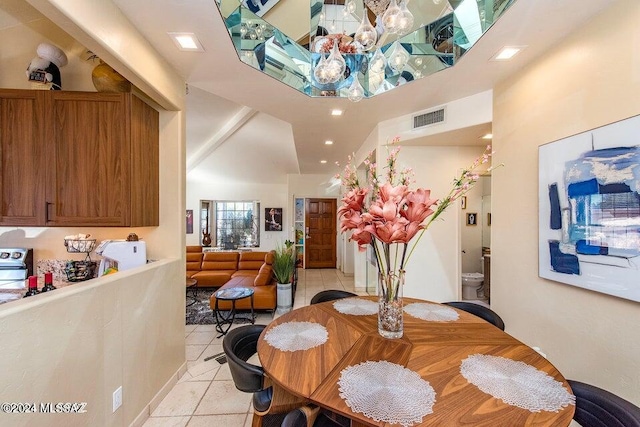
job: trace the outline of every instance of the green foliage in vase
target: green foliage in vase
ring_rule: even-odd
[[[277,282],[283,284],[290,283],[292,278],[295,266],[295,254],[293,246],[288,247],[277,245],[272,266],[273,273]]]

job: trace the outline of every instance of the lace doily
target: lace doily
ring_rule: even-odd
[[[326,328],[319,324],[311,322],[287,322],[274,327],[265,334],[265,341],[272,346],[283,351],[291,351],[306,350],[324,344],[328,338],[328,333]]]
[[[546,411],[557,412],[566,406],[575,404],[575,396],[571,394],[557,381],[547,374],[526,363],[501,357],[478,354],[474,354],[462,361],[460,372],[470,383],[475,385],[482,391],[509,404],[534,412]]]
[[[333,307],[339,312],[343,314],[358,315],[370,315],[378,313],[378,303],[369,300],[353,297],[355,298],[349,298],[341,299],[333,303]]]
[[[439,322],[444,322],[455,321],[459,319],[459,314],[452,308],[438,304],[422,303],[410,303],[403,308],[405,312],[412,316],[423,320]]]
[[[424,416],[432,413],[435,400],[435,391],[428,381],[423,380],[417,373],[396,364],[385,361],[374,362],[368,361],[357,365],[348,367],[343,370],[338,383],[340,395],[351,409],[377,421],[408,426],[421,422]]]

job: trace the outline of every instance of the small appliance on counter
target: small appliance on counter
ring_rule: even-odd
[[[0,248],[0,288],[8,289],[12,288],[16,289],[13,285],[20,289],[24,288],[24,282],[28,277],[33,275],[33,249],[27,248]]]
[[[103,257],[98,270],[98,276],[102,276],[111,271],[121,271],[137,267],[146,264],[146,242],[138,240],[105,240],[100,243],[95,252]]]

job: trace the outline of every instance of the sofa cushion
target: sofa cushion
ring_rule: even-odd
[[[231,276],[234,277],[249,277],[254,278],[258,274],[259,270],[238,270]]]
[[[275,255],[275,251],[271,250],[273,251],[268,252],[266,256],[265,257],[264,262],[269,265],[272,265],[274,260]]]
[[[208,252],[203,254],[203,260],[201,268],[203,271],[210,270],[226,270],[235,272],[238,266],[239,252]]]
[[[258,275],[255,278],[254,282],[254,286],[265,286],[269,285],[273,283],[273,274],[271,265],[263,264],[259,271]]]
[[[238,270],[254,270],[254,274],[256,274],[265,261],[265,257],[267,256],[267,252],[242,252],[239,257]]]
[[[186,271],[200,271],[203,257],[203,253],[186,252]]]
[[[202,253],[202,246],[186,246],[186,252],[189,253]]]
[[[204,270],[193,274],[191,278],[197,280],[197,287],[221,287],[230,280],[232,275],[233,271],[227,270],[228,271],[220,270]]]

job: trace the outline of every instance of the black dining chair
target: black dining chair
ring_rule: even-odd
[[[265,377],[263,368],[259,366],[248,363],[247,360],[257,352],[257,345],[259,337],[266,325],[247,325],[230,330],[225,336],[223,340],[223,350],[226,356],[234,383],[238,390],[249,393],[253,393],[254,421],[253,426],[260,426],[262,423],[262,417],[268,413],[271,406],[273,391],[272,387],[265,387]]]
[[[446,302],[442,304],[451,306],[458,309],[462,310],[479,317],[495,326],[504,331],[505,329],[505,325],[503,321],[499,315],[489,308],[482,305],[468,302],[460,301],[456,301],[452,302]]]
[[[349,419],[343,416],[322,410],[318,407],[307,406],[303,406],[288,413],[282,422],[281,427],[347,427],[351,425],[351,423]]]
[[[573,391],[573,393],[576,397],[576,409],[573,419],[583,427],[640,427],[640,408],[616,395],[603,389],[584,383],[573,380],[567,380]]]
[[[320,292],[313,296],[310,302],[310,305],[316,304],[324,302],[336,300],[344,298],[352,297],[357,296],[357,294],[342,290],[325,290]]]

